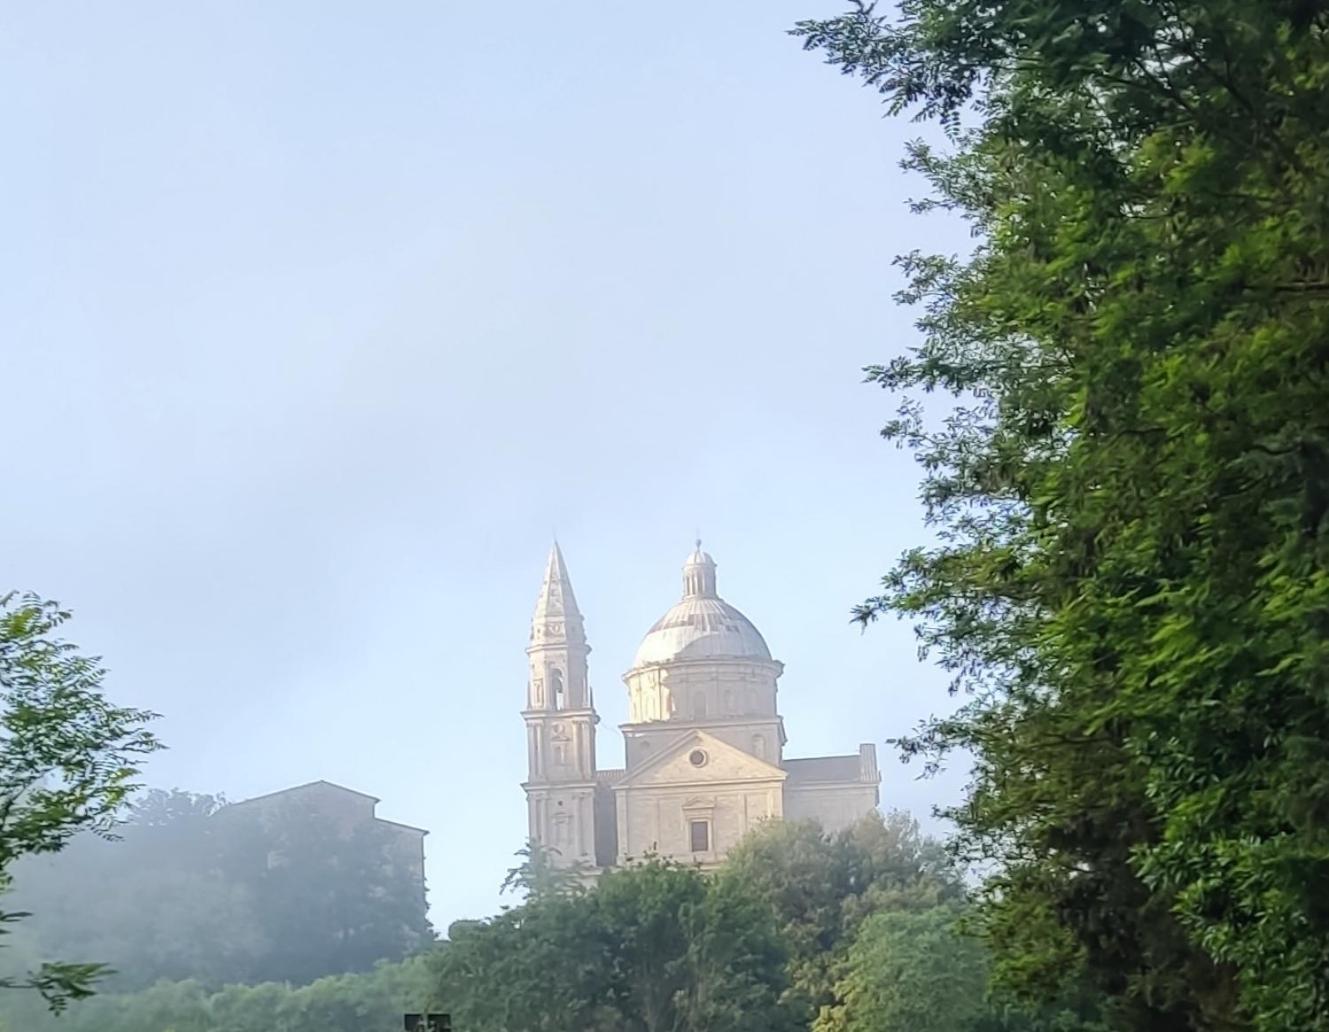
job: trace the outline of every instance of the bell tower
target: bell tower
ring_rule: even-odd
[[[528,800],[529,839],[555,852],[555,862],[565,865],[581,862],[594,866],[596,853],[595,818],[595,729],[598,722],[588,676],[589,646],[561,550],[556,542],[551,550],[535,611],[528,648],[529,670],[526,705],[522,713],[527,729],[528,777],[523,786]]]

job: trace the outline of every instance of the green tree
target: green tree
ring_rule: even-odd
[[[874,912],[858,926],[849,947],[837,961],[833,1004],[823,1007],[811,1026],[812,1032],[1105,1032],[1100,1019],[1100,1000],[1076,987],[1074,991],[1031,1011],[1015,1002],[989,996],[987,980],[992,956],[984,943],[965,928],[971,913],[964,903],[953,901],[930,905],[896,906]]]
[[[950,138],[943,150],[915,144],[907,160],[934,188],[920,210],[948,209],[971,222],[977,243],[969,258],[909,254],[902,301],[921,305],[922,346],[868,372],[871,380],[905,397],[886,435],[914,449],[925,471],[923,497],[939,543],[910,552],[857,614],[865,621],[889,610],[914,617],[922,640],[953,673],[964,704],[903,744],[933,762],[957,746],[977,757],[970,797],[954,814],[970,854],[999,862],[982,911],[999,981],[1045,998],[1081,969],[1115,1000],[1119,1025],[1133,1029],[1329,1029],[1329,491],[1329,11],[1316,0],[909,0],[889,19],[868,6],[796,28],[806,45],[884,94],[891,109],[938,119]],[[933,389],[954,396],[942,414],[921,401]]]
[[[545,894],[478,926],[466,926],[434,956],[440,1005],[451,1012],[457,1025],[478,1032],[560,1032],[572,1028],[603,1032],[698,1032],[722,1028],[739,1032],[772,1032],[793,1027],[780,997],[785,985],[786,954],[769,907],[737,885],[705,878],[698,871],[651,859],[627,869],[607,872],[586,892]]]
[[[508,870],[501,887],[502,892],[519,892],[529,899],[537,899],[543,896],[573,893],[583,889],[594,868],[580,860],[560,864],[560,851],[531,840],[514,855],[519,858],[520,863]]]
[[[103,670],[95,658],[81,655],[75,647],[54,635],[70,615],[56,604],[32,595],[0,595],[0,892],[10,888],[14,864],[22,857],[57,852],[80,830],[109,835],[132,790],[143,757],[160,747],[145,727],[154,717],[147,711],[113,706],[102,693]],[[104,969],[100,963],[45,962],[28,972],[0,977],[0,988],[34,988],[54,1010],[62,1008],[68,1000],[87,996]],[[0,911],[0,931],[27,914]]]
[[[0,1029],[4,1032],[275,1032],[399,1032],[403,1013],[438,1010],[437,1002],[431,998],[431,971],[421,958],[394,964],[384,964],[367,973],[333,976],[300,987],[268,982],[257,986],[231,985],[214,991],[196,981],[163,982],[133,994],[99,993],[55,1018],[35,1008],[0,1007]]]
[[[835,999],[835,971],[864,917],[880,909],[914,909],[961,898],[964,891],[940,844],[921,835],[916,822],[908,814],[893,812],[885,817],[875,814],[836,834],[827,836],[816,822],[772,822],[747,836],[731,853],[717,877],[723,883],[739,886],[772,908],[790,956],[789,1005],[809,1019]]]
[[[814,1032],[967,1032],[976,1028],[990,1015],[986,1000],[987,958],[981,943],[958,933],[959,907],[950,906],[911,911],[884,911],[868,916],[855,938],[836,986],[837,1004],[824,1010],[813,1026]]]
[[[478,1032],[504,1032],[518,1028],[530,1032],[552,1032],[573,1027],[594,1031],[608,1028],[604,1014],[610,991],[611,945],[604,941],[588,896],[557,894],[534,899],[486,921],[453,925],[453,937],[431,957],[441,1006],[453,1016],[455,1026]]]

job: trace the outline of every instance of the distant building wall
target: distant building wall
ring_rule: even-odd
[[[877,786],[850,783],[838,785],[834,784],[799,786],[785,786],[785,817],[789,820],[813,819],[819,822],[824,830],[833,833],[851,825],[874,810],[877,805]]]
[[[367,826],[381,830],[389,840],[387,860],[408,874],[418,884],[421,906],[425,906],[424,841],[427,830],[376,817],[377,798],[327,781],[317,781],[231,804],[217,811],[216,817],[223,820],[247,814],[257,815],[266,823],[278,823],[293,807],[327,821],[341,836],[346,837]]]
[[[785,768],[789,776],[785,784],[785,817],[791,820],[813,819],[819,822],[825,831],[833,833],[851,825],[878,807],[880,777],[874,744],[862,744],[857,755],[807,758],[786,761]]]

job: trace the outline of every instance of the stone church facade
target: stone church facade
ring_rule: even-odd
[[[750,829],[769,819],[816,819],[828,830],[838,830],[873,810],[878,805],[880,777],[873,744],[860,745],[856,754],[807,758],[785,757],[786,734],[777,705],[777,682],[783,670],[750,620],[717,594],[715,563],[699,544],[683,568],[683,596],[646,634],[624,679],[629,697],[629,722],[623,725],[626,768],[601,771],[596,762],[597,715],[588,675],[589,644],[562,553],[556,544],[551,551],[532,624],[525,720],[528,750],[527,796],[530,840],[555,851],[560,862],[604,869],[652,853],[706,867],[715,866]]]

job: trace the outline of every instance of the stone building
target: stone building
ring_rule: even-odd
[[[716,564],[698,544],[683,568],[683,596],[646,634],[624,679],[629,696],[629,720],[623,727],[626,769],[600,770],[596,761],[597,714],[588,675],[589,646],[563,556],[557,545],[551,550],[531,629],[527,701],[523,713],[527,731],[529,838],[556,851],[560,862],[607,868],[650,853],[713,867],[751,829],[766,819],[817,819],[828,831],[844,827],[878,806],[880,777],[873,744],[862,744],[854,755],[805,758],[785,757],[786,732],[777,705],[777,683],[783,669],[751,621],[717,595]]]
[[[253,815],[277,834],[296,815],[304,815],[320,822],[338,838],[344,839],[363,831],[370,831],[381,839],[385,853],[385,861],[408,878],[417,892],[422,915],[425,907],[424,842],[427,830],[376,816],[378,798],[325,780],[320,780],[229,804],[215,814],[217,820],[232,820]]]

